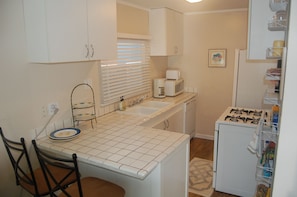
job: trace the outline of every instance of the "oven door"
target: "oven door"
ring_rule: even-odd
[[[256,171],[257,157],[249,151],[247,147],[251,140],[256,128],[243,126],[244,125],[239,126],[224,124],[220,124],[219,129],[217,133],[217,145],[216,164],[214,165],[216,169],[215,176],[215,190],[236,195],[240,196],[247,197],[253,196],[256,189],[256,181],[255,177]]]

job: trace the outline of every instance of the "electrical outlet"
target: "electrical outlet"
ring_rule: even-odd
[[[51,103],[49,104],[48,105],[48,115],[53,115],[56,109],[59,109],[58,103]]]

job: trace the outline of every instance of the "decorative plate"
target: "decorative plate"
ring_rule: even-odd
[[[80,134],[80,130],[76,128],[64,128],[62,129],[56,130],[50,133],[49,137],[54,140],[66,140],[71,139],[78,136]]]

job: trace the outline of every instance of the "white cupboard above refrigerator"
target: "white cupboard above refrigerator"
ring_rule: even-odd
[[[24,10],[25,27],[29,60],[32,62],[46,63],[67,62],[84,61],[104,59],[111,59],[116,57],[116,40],[117,36],[116,25],[116,0],[84,0],[80,1],[64,0],[23,0]]]

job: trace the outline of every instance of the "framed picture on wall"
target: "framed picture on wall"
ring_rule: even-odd
[[[208,67],[226,67],[226,54],[227,50],[225,49],[209,49],[208,54],[209,57],[208,58],[209,62],[208,60]]]

